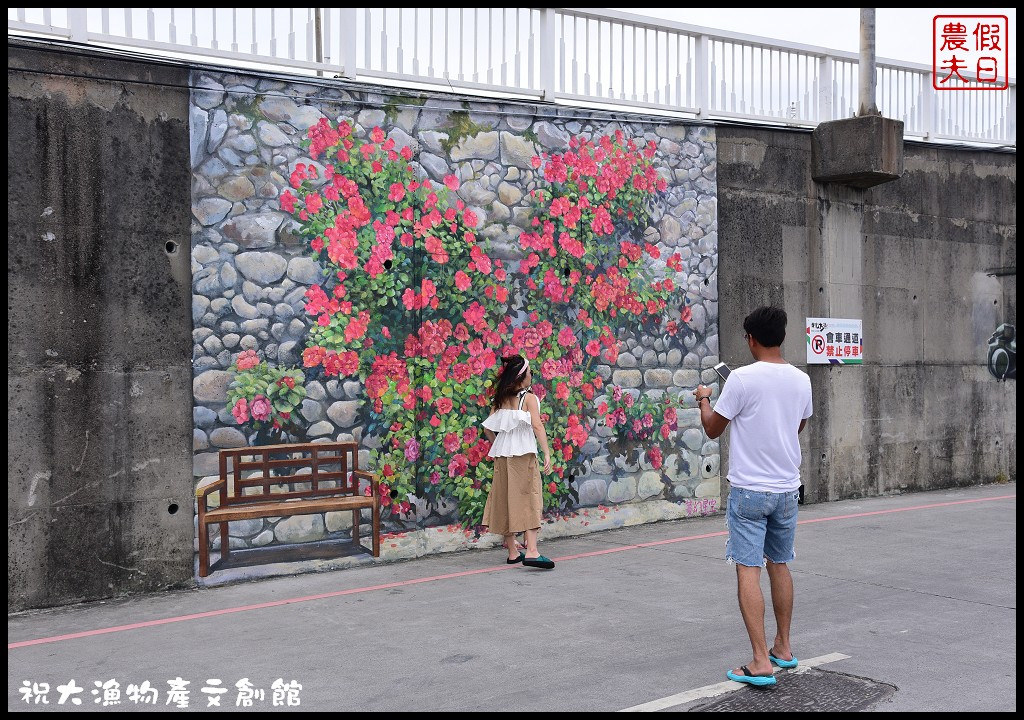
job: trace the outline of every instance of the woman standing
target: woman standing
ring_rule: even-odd
[[[529,390],[532,383],[532,374],[525,357],[516,355],[503,359],[496,384],[492,404],[492,413],[483,423],[485,434],[492,444],[488,454],[494,461],[493,479],[484,510],[483,522],[491,532],[503,536],[509,564],[522,562],[525,566],[553,569],[554,562],[538,553],[537,542],[543,507],[540,472],[537,460],[537,444],[538,438],[545,457],[543,472],[551,472],[551,461],[545,429],[540,418],[538,398]],[[515,534],[526,531],[526,551],[520,553],[515,540]]]

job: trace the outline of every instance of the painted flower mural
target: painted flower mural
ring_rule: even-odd
[[[477,237],[477,216],[454,194],[461,182],[451,174],[439,185],[415,175],[410,147],[399,147],[376,126],[367,141],[354,137],[350,123],[322,120],[308,130],[309,157],[324,167],[298,163],[280,206],[297,217],[312,254],[328,269],[325,281],[306,292],[306,311],[313,319],[302,362],[329,377],[357,377],[363,384],[372,427],[383,441],[376,462],[383,476],[382,501],[396,515],[411,513],[410,497],[455,496],[464,523],[479,524],[489,480],[488,443],[477,428],[488,411],[490,379],[501,356],[522,351],[538,368],[535,391],[544,404],[557,475],[543,486],[546,508],[566,507],[593,427],[610,415],[598,412],[594,401],[604,385],[593,364],[600,357],[614,363],[619,351],[615,331],[634,325],[660,327],[670,306],[680,307],[682,299],[671,278],[678,255],[663,260],[657,247],[640,239],[652,204],[665,185],[653,166],[655,143],[640,147],[620,131],[595,142],[573,138],[568,152],[534,157],[532,163],[541,170],[547,187],[534,191],[533,230],[519,235],[525,258],[509,268],[489,255],[487,245]],[[668,427],[662,410],[658,427]],[[678,322],[664,332],[678,333]]]
[[[304,383],[305,377],[301,370],[269,366],[267,362],[261,361],[255,350],[246,350],[239,354],[234,365],[235,378],[228,391],[228,403],[231,414],[238,425],[256,431],[257,444],[271,444],[281,442],[285,433],[296,434],[301,431],[294,417],[306,394]]]
[[[511,104],[480,112],[450,100],[358,100],[347,91],[202,73],[192,106],[195,475],[203,483],[217,473],[218,449],[282,441],[357,441],[361,464],[381,474],[388,552],[407,556],[460,546],[458,523],[468,526],[471,545],[492,473],[479,421],[486,416],[490,381],[502,355],[520,352],[530,358],[556,466],[542,486],[551,533],[578,532],[628,517],[634,522],[713,511],[718,491],[718,445],[703,438],[685,398],[717,359],[717,258],[713,129],[581,117],[576,120],[536,117]],[[232,542],[240,548],[342,537],[345,519],[330,514],[231,525]]]

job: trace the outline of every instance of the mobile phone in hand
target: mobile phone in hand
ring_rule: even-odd
[[[723,382],[727,380],[731,372],[727,365],[723,361],[712,368],[719,376]]]

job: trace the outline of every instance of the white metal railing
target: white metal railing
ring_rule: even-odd
[[[230,63],[268,65],[344,77],[476,90],[556,101],[584,102],[690,114],[703,118],[735,118],[811,127],[820,122],[854,116],[858,102],[858,54],[704,28],[603,9],[559,8],[399,8],[116,8],[8,8],[8,32],[58,37],[76,41],[211,58]],[[1016,80],[1011,79],[1008,91],[934,91],[930,66],[879,59],[877,66],[877,105],[884,116],[904,120],[906,137],[1015,146]]]

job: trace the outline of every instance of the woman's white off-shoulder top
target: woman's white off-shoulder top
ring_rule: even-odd
[[[536,437],[533,430],[530,412],[523,407],[527,389],[519,393],[518,409],[500,409],[494,412],[487,418],[482,423],[485,428],[496,433],[496,437],[488,453],[488,457],[515,457],[530,454],[537,454],[537,446]]]

